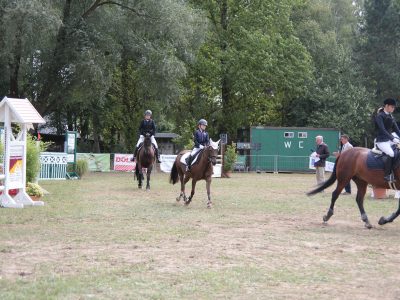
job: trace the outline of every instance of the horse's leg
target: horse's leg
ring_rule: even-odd
[[[147,177],[146,190],[150,190],[150,178],[152,170],[152,167],[154,166],[150,165],[147,169],[146,176]]]
[[[334,207],[335,203],[343,189],[351,179],[347,180],[347,178],[340,178],[336,179],[338,180],[336,188],[332,193],[331,202],[330,206],[326,215],[323,216],[323,221],[326,223],[331,217],[334,213]]]
[[[207,208],[212,208],[211,194],[210,190],[211,184],[211,177],[209,178],[207,178],[206,183],[207,195],[208,197]]]
[[[178,172],[181,185],[181,191],[179,197],[176,198],[177,203],[178,202],[182,199],[186,200],[185,197],[185,188],[184,177],[184,173],[179,171],[179,170],[178,168]]]
[[[379,220],[378,223],[379,225],[383,225],[387,223],[392,222],[400,215],[400,197],[399,199],[398,208],[396,212],[392,213],[390,216],[386,217],[382,216]]]
[[[191,201],[195,193],[195,188],[197,181],[193,179],[192,180],[192,185],[191,194],[185,202],[186,205],[188,205]]]
[[[138,188],[142,188],[142,177],[143,179],[142,167],[140,163],[138,163],[136,167],[138,168]]]
[[[360,211],[362,221],[363,221],[366,228],[370,229],[373,227],[372,226],[369,221],[363,205],[364,199],[367,189],[367,185],[369,184],[365,181],[358,178],[354,178],[354,180],[357,186],[357,192],[356,201]]]

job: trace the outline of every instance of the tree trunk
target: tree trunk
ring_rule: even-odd
[[[9,95],[12,97],[17,98],[20,96],[19,93],[19,88],[18,77],[19,75],[20,63],[22,55],[22,28],[21,23],[18,29],[18,32],[15,38],[14,53],[12,61],[9,63],[10,73],[10,83]]]

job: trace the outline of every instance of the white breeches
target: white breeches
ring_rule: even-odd
[[[140,137],[137,143],[136,147],[137,147],[142,143],[144,142],[145,137],[142,135],[140,135]],[[151,136],[151,141],[154,146],[158,149],[158,145],[156,141],[154,136]]]
[[[196,148],[196,147],[192,150],[191,155],[192,157],[199,152],[202,148]]]
[[[380,150],[389,156],[393,158],[394,156],[394,152],[392,148],[391,147],[394,143],[390,141],[386,141],[388,142],[377,142],[376,144]]]

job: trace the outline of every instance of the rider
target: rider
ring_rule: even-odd
[[[190,170],[191,166],[190,167],[193,158],[195,155],[197,153],[206,146],[210,145],[209,144],[209,136],[207,132],[206,131],[206,127],[208,124],[206,120],[201,118],[198,122],[198,128],[194,133],[194,141],[195,145],[191,153],[186,160],[187,165],[187,169]]]
[[[377,130],[376,144],[380,150],[387,155],[383,155],[384,169],[384,180],[388,182],[393,181],[391,177],[392,167],[394,152],[391,145],[400,143],[400,140],[392,135],[393,130],[400,137],[400,131],[394,118],[391,113],[395,110],[396,100],[389,98],[383,101],[384,106],[378,109],[377,114],[375,118],[375,126]]]
[[[140,136],[135,149],[134,154],[134,159],[136,158],[139,147],[144,141],[144,139],[146,135],[150,135],[151,137],[151,141],[155,148],[155,153],[157,161],[159,164],[161,162],[159,156],[158,145],[156,141],[154,136],[156,131],[155,123],[153,119],[151,118],[152,114],[151,110],[146,110],[144,114],[144,118],[141,122],[139,128]]]

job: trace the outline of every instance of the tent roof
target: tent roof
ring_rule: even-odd
[[[0,104],[0,122],[4,122],[5,116],[5,107],[8,106],[10,110],[10,119],[12,123],[21,123],[25,124],[38,123],[42,124],[46,122],[45,121],[27,98],[23,99],[13,98],[4,97]]]

